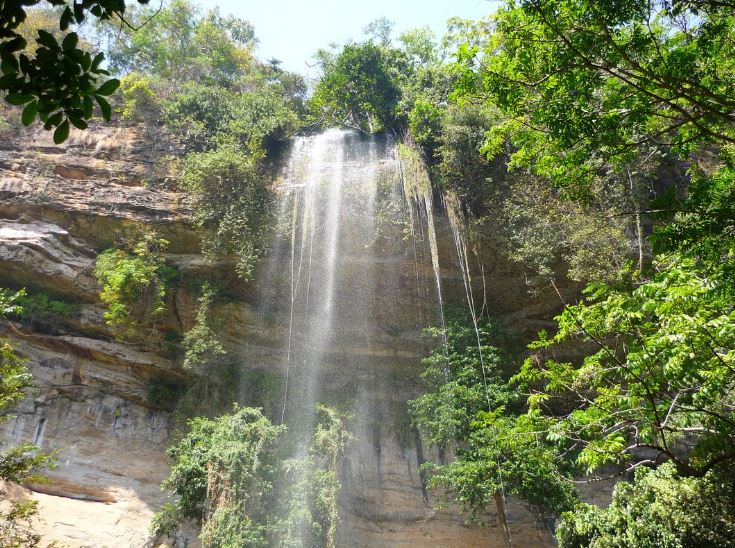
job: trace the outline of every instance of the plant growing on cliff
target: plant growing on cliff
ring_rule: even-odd
[[[196,370],[202,372],[222,358],[226,353],[213,328],[210,316],[210,311],[215,291],[206,283],[202,290],[202,295],[200,296],[195,325],[185,334],[182,344],[185,350],[185,355],[183,364],[184,368]]]
[[[438,447],[442,452],[451,451],[455,457],[446,464],[427,464],[423,467],[430,488],[437,488],[448,502],[457,503],[475,519],[485,514],[491,504],[495,503],[500,521],[507,533],[504,498],[506,494],[516,496],[527,502],[536,512],[545,517],[557,515],[562,511],[571,509],[577,500],[576,490],[565,479],[571,470],[558,463],[556,452],[538,440],[539,417],[518,415],[517,411],[522,403],[502,376],[509,359],[493,342],[500,340],[497,327],[485,319],[480,320],[476,330],[470,319],[451,310],[445,321],[446,331],[435,327],[427,331],[441,343],[424,362],[428,366],[422,375],[425,380],[426,393],[409,404],[412,417],[427,442]]]
[[[0,448],[0,480],[18,483],[44,482],[43,471],[55,467],[55,455],[43,453],[39,448],[31,444],[24,444],[17,446]],[[7,411],[26,396],[25,389],[31,386],[32,376],[19,356],[6,338],[0,338],[0,423],[13,418]],[[41,537],[32,530],[31,521],[37,512],[37,501],[21,501],[12,503],[0,512],[0,545],[23,548],[37,546]],[[21,309],[15,302],[24,292],[12,293],[6,290],[0,290],[0,311],[1,315],[21,313]],[[4,502],[5,493],[0,490],[0,502]]]
[[[300,459],[286,458],[285,425],[275,426],[257,409],[235,407],[232,413],[215,419],[196,418],[189,421],[189,432],[167,452],[174,461],[170,475],[162,486],[177,496],[177,502],[164,505],[152,522],[152,531],[158,536],[171,536],[188,519],[202,526],[201,538],[204,545],[213,547],[248,546],[333,546],[337,516],[336,497],[339,487],[336,465],[350,438],[346,430],[347,417],[326,407],[318,406],[319,417],[309,455]]]
[[[250,277],[262,247],[265,224],[270,217],[271,195],[266,174],[257,164],[258,157],[246,155],[236,147],[228,145],[209,152],[194,153],[187,156],[182,183],[191,197],[194,211],[194,220],[204,231],[203,251],[208,260],[213,261],[220,257],[235,255],[237,273],[244,278]]]
[[[163,251],[168,244],[166,240],[160,238],[152,232],[146,232],[140,241],[132,245],[131,252],[120,249],[109,249],[102,252],[97,258],[95,268],[95,275],[101,287],[100,298],[109,308],[104,315],[107,324],[119,337],[129,337],[135,335],[137,327],[144,326],[161,315],[165,308],[164,298],[166,293],[165,277],[166,273]]]

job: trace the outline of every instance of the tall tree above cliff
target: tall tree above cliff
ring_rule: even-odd
[[[0,3],[0,89],[5,95],[4,100],[13,105],[24,106],[21,118],[24,125],[29,125],[38,117],[48,131],[55,127],[54,142],[61,143],[68,137],[71,125],[85,130],[97,104],[104,119],[109,120],[112,110],[106,98],[120,86],[117,79],[101,80],[110,73],[103,67],[104,53],[94,55],[82,47],[77,32],[67,32],[71,26],[84,22],[90,14],[100,20],[118,19],[125,25],[125,0],[84,0],[80,1],[56,0],[5,0]],[[40,4],[53,6],[59,8],[59,29],[64,34],[62,39],[44,29],[37,29],[36,47],[31,47],[18,28],[28,19],[28,8]],[[147,4],[149,0],[136,0],[140,4]]]
[[[645,145],[662,148],[671,147],[684,154],[703,142],[735,143],[735,73],[732,62],[735,52],[731,38],[735,24],[735,3],[715,1],[666,1],[626,0],[618,2],[594,2],[587,0],[525,0],[509,2],[497,15],[484,47],[466,43],[459,49],[461,75],[457,98],[479,98],[500,108],[507,119],[490,130],[486,151],[492,155],[500,153],[507,139],[515,145],[510,165],[528,167],[559,184],[583,192],[592,181],[611,167],[631,162]]]

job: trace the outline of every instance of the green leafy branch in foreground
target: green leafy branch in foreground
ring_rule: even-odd
[[[559,418],[549,414],[548,439],[566,452],[576,455],[577,462],[591,472],[606,464],[615,463],[634,467],[672,461],[682,475],[701,477],[716,466],[735,463],[735,313],[731,300],[717,291],[715,285],[692,260],[675,256],[659,261],[660,272],[631,291],[598,284],[588,287],[586,303],[568,307],[558,318],[560,331],[551,339],[541,338],[534,348],[545,349],[556,343],[572,340],[585,341],[597,345],[598,350],[585,358],[580,366],[530,357],[514,379],[530,390],[529,402],[531,409],[549,413],[557,406],[573,409]],[[690,449],[682,454],[681,445],[684,441]]]
[[[37,28],[36,49],[31,53],[27,40],[17,31],[28,17],[27,7],[38,4],[39,0],[20,1],[13,0],[0,3],[0,91],[5,92],[5,100],[10,104],[24,106],[21,118],[24,125],[30,125],[38,116],[46,129],[56,128],[53,136],[54,142],[60,143],[67,140],[71,125],[84,130],[92,116],[95,101],[105,120],[110,120],[112,108],[106,98],[117,90],[120,82],[115,78],[100,83],[99,78],[110,74],[103,66],[104,53],[93,55],[79,46],[80,40],[77,32],[67,32],[60,41],[49,31]],[[46,0],[49,5],[62,7],[59,18],[59,30],[66,32],[71,25],[83,23],[89,13],[100,20],[109,20],[116,16],[122,20],[126,5],[124,0],[82,0],[69,3],[65,0]],[[149,0],[137,0],[141,4],[146,4]]]

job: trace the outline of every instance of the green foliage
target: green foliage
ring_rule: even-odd
[[[122,94],[122,106],[120,110],[120,117],[122,122],[133,123],[143,123],[153,121],[159,117],[160,105],[158,100],[150,78],[135,72],[131,72],[122,78],[120,87]]]
[[[517,397],[508,387],[502,375],[507,359],[499,348],[490,343],[499,336],[498,329],[485,319],[476,327],[465,317],[451,313],[446,320],[446,334],[437,328],[428,332],[443,342],[424,362],[428,367],[422,375],[426,381],[426,393],[410,403],[411,415],[428,443],[453,451],[454,457],[447,465],[426,464],[423,469],[430,475],[429,487],[442,489],[448,501],[457,503],[475,519],[485,513],[489,504],[507,492],[525,500],[543,515],[554,515],[571,508],[578,498],[573,486],[564,480],[563,469],[553,451],[538,439],[539,418],[530,415],[517,417],[510,411],[519,404]]]
[[[210,546],[236,546],[244,538],[253,538],[259,546],[266,540],[259,524],[269,525],[267,494],[271,491],[276,470],[275,443],[286,427],[272,425],[258,410],[236,407],[233,413],[214,420],[196,418],[189,421],[189,433],[178,443],[167,451],[174,463],[169,476],[161,486],[177,495],[177,502],[165,507],[154,519],[152,529],[156,535],[171,535],[181,524],[180,518],[191,520],[204,524],[202,535]],[[239,526],[228,525],[232,513],[237,508],[243,518]],[[218,524],[223,525],[221,541],[215,542]]]
[[[684,476],[700,476],[718,465],[731,467],[735,453],[735,379],[732,374],[735,355],[735,311],[731,300],[690,260],[675,256],[658,262],[659,272],[633,288],[613,288],[597,283],[587,288],[587,302],[568,307],[558,318],[559,332],[551,339],[542,338],[534,347],[547,349],[555,343],[580,339],[596,345],[597,350],[587,355],[581,364],[559,363],[551,359],[528,359],[517,379],[531,390],[531,408],[538,411],[547,410],[550,398],[561,398],[572,411],[563,415],[549,417],[548,439],[576,457],[577,462],[591,471],[609,463],[631,464],[642,462],[638,452],[643,448],[652,454],[643,461],[653,464],[666,460],[674,462]],[[690,449],[682,454],[677,444],[685,439]]]
[[[593,281],[611,281],[617,279],[621,270],[633,256],[630,239],[626,232],[628,221],[624,216],[611,216],[565,199],[558,189],[549,186],[547,182],[530,175],[511,174],[506,176],[506,187],[490,199],[496,204],[500,230],[506,234],[508,239],[508,258],[522,265],[534,276],[547,282],[559,276],[562,265],[566,266],[565,275],[572,280],[586,282]]]
[[[159,10],[158,5],[133,11],[127,16],[135,30],[110,26],[104,26],[100,29],[107,37],[111,70],[118,73],[137,71],[158,76],[165,81],[174,82],[196,81],[208,85],[233,86],[253,61],[252,50],[255,42],[253,26],[247,21],[231,16],[222,16],[218,9],[202,12],[198,6],[186,0],[174,0]]]
[[[289,99],[276,84],[266,84],[256,93],[244,93],[217,86],[208,86],[197,83],[185,83],[172,99],[163,102],[163,122],[182,142],[188,151],[209,150],[225,146],[245,147],[257,156],[262,155],[268,140],[283,140],[295,132],[299,123],[298,116]]]
[[[43,453],[39,448],[31,444],[23,444],[16,446],[0,448],[0,480],[20,483],[45,482],[43,471],[55,467],[55,455]],[[32,376],[7,339],[0,337],[0,423],[8,420],[13,417],[8,414],[9,409],[25,397],[25,389],[31,386]],[[0,542],[3,546],[23,548],[37,546],[41,538],[32,530],[31,521],[37,512],[35,501],[11,503],[9,508],[4,508],[0,513]],[[20,314],[22,309],[15,302],[24,296],[24,292],[11,293],[6,290],[0,290],[0,310],[2,314]],[[4,499],[4,493],[0,491],[0,500]]]
[[[164,298],[166,293],[163,250],[169,243],[150,232],[143,235],[142,239],[132,246],[132,252],[116,249],[108,249],[98,255],[95,267],[95,275],[102,288],[99,298],[109,307],[104,316],[107,324],[121,337],[130,337],[135,335],[138,327],[142,327],[162,314],[165,308]]]
[[[710,276],[717,282],[718,288],[731,293],[735,288],[735,227],[735,162],[728,156],[733,153],[727,149],[723,151],[727,164],[710,176],[695,171],[689,190],[688,199],[680,206],[681,210],[670,223],[660,227],[653,235],[654,246],[663,252],[674,249],[707,268]]]
[[[564,514],[557,530],[557,538],[561,548],[602,547],[620,547],[627,546],[664,548],[706,546],[731,547],[735,545],[732,533],[735,527],[735,488],[732,475],[717,474],[713,471],[701,478],[683,478],[677,475],[675,467],[670,464],[665,464],[654,470],[643,467],[636,470],[634,483],[621,482],[616,485],[612,502],[605,510],[592,505],[582,504],[572,513]]]
[[[78,303],[54,299],[43,293],[34,293],[29,295],[22,291],[15,301],[20,309],[14,313],[11,313],[11,316],[21,321],[32,325],[36,329],[43,331],[51,330],[53,332],[58,326],[62,322],[73,317],[79,313],[80,307]]]
[[[174,408],[179,400],[183,397],[186,391],[186,385],[180,381],[176,381],[164,376],[155,376],[147,380],[145,385],[146,399],[147,404],[154,407],[170,410]]]
[[[0,343],[0,421],[4,421],[9,418],[7,414],[8,409],[25,397],[23,390],[30,386],[32,378],[30,372],[24,367],[24,361],[18,356],[8,340],[3,338]]]
[[[323,75],[317,84],[310,102],[311,109],[315,116],[323,122],[356,128],[369,133],[375,132],[391,127],[396,120],[398,104],[401,96],[400,81],[407,67],[404,59],[398,51],[367,42],[362,44],[347,44],[336,58],[325,66]]]
[[[265,175],[258,168],[253,158],[245,155],[235,147],[226,146],[213,151],[191,154],[187,157],[185,171],[182,183],[191,196],[195,222],[205,230],[204,255],[212,261],[219,256],[235,255],[237,259],[236,270],[241,277],[248,278],[261,251],[264,226],[269,217],[271,195]]]
[[[589,184],[611,166],[620,166],[633,160],[645,143],[664,148],[669,145],[683,152],[704,141],[733,142],[733,45],[728,38],[735,23],[732,7],[718,2],[677,2],[671,10],[664,4],[639,0],[599,3],[582,0],[522,1],[508,3],[497,15],[486,45],[463,44],[458,52],[460,76],[456,97],[481,97],[503,110],[506,120],[490,129],[486,151],[494,156],[508,139],[514,147],[510,162],[511,167],[527,167],[580,195],[585,193]]]
[[[40,545],[41,536],[35,532],[32,526],[32,521],[38,513],[38,501],[28,500],[29,501],[11,502],[9,510],[0,513],[0,545],[10,548],[33,548]]]
[[[279,544],[283,546],[335,547],[336,528],[339,520],[337,498],[340,487],[338,476],[338,461],[353,438],[346,427],[350,417],[334,409],[318,403],[316,409],[318,418],[308,457],[297,459],[288,459],[283,462],[279,488],[288,490],[289,495],[284,502],[285,506],[282,510],[284,517],[279,526]]]
[[[110,120],[111,108],[106,98],[119,88],[119,81],[115,78],[100,83],[99,78],[110,74],[103,66],[104,53],[93,55],[82,46],[77,32],[66,32],[71,25],[83,23],[89,13],[101,21],[124,16],[125,2],[121,0],[86,0],[82,2],[68,2],[64,0],[48,0],[48,5],[63,6],[59,18],[59,29],[65,33],[61,39],[44,29],[38,28],[35,48],[29,47],[27,40],[20,34],[19,27],[27,18],[27,5],[35,5],[39,1],[25,2],[14,0],[0,4],[0,57],[2,73],[0,80],[0,91],[5,92],[5,101],[10,104],[24,106],[21,118],[24,125],[30,125],[37,117],[43,122],[45,130],[55,129],[53,138],[56,143],[66,141],[71,125],[85,130],[92,115],[96,101],[105,120]],[[148,0],[139,0],[140,4]]]
[[[177,497],[177,501],[166,505],[155,517],[152,526],[154,534],[164,536],[173,534],[187,519],[202,524],[201,538],[204,545],[215,547],[246,546],[333,546],[337,517],[336,497],[338,492],[337,463],[351,437],[345,431],[347,417],[325,406],[317,406],[319,417],[309,454],[301,459],[284,458],[282,444],[286,426],[275,426],[257,409],[235,407],[233,413],[214,419],[197,418],[189,421],[189,433],[168,451],[174,461],[170,476],[164,481],[163,488],[172,491]]]
[[[480,217],[484,212],[484,206],[493,176],[506,174],[497,171],[494,165],[480,156],[478,152],[484,141],[486,129],[494,123],[494,117],[483,106],[469,103],[459,106],[452,106],[446,109],[441,128],[436,138],[437,144],[435,158],[438,162],[437,170],[442,187],[456,194],[463,204],[473,216]]]
[[[199,299],[199,306],[194,327],[185,334],[182,344],[185,351],[183,366],[187,369],[192,369],[201,372],[205,371],[212,366],[226,354],[212,326],[210,311],[215,294],[210,285],[206,284],[202,289],[202,294]]]

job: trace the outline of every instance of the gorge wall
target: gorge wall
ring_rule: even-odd
[[[226,262],[209,267],[204,261],[185,195],[166,177],[165,148],[155,136],[133,128],[105,129],[74,134],[65,146],[52,145],[48,134],[25,134],[0,144],[0,286],[36,290],[80,303],[78,313],[50,327],[13,323],[3,328],[34,374],[34,389],[15,411],[17,418],[0,426],[3,441],[29,441],[58,452],[58,465],[47,486],[7,487],[14,497],[32,497],[40,501],[38,527],[47,543],[56,541],[63,546],[154,546],[147,530],[151,516],[167,499],[158,486],[169,470],[165,452],[171,432],[171,409],[150,404],[146,389],[152,379],[188,382],[191,378],[160,337],[120,343],[105,327],[93,272],[95,255],[115,242],[117,231],[134,222],[151,227],[170,242],[166,259],[182,271],[194,275],[214,269],[233,298],[214,312],[224,320],[218,332],[231,358],[243,371],[283,376],[288,361],[284,339],[310,348],[309,332],[294,330],[285,290],[293,281],[293,246],[288,234],[270,247],[252,284],[240,282]],[[437,297],[427,239],[420,240],[418,254],[404,238],[392,239],[366,261],[365,252],[343,253],[334,267],[335,297],[350,303],[331,319],[330,344],[311,358],[319,363],[319,399],[351,401],[356,437],[341,468],[339,546],[504,546],[503,534],[491,515],[485,528],[466,526],[453,510],[434,511],[417,470],[422,460],[440,457],[422,446],[407,419],[406,401],[420,394],[421,359],[432,345],[420,336],[422,328],[437,322]],[[484,272],[487,306],[520,341],[546,326],[560,304],[557,295],[529,296],[522,271],[501,257],[500,242],[491,241],[469,261],[476,276]],[[443,215],[435,215],[439,273],[444,302],[465,307],[465,291],[450,227]],[[354,142],[344,165],[349,174],[374,169],[373,177],[385,172],[390,187],[396,164],[389,144],[383,140],[367,143],[352,135]],[[509,501],[508,518],[515,547],[551,545],[551,535],[520,502]],[[167,314],[160,324],[184,331],[192,326],[197,302],[184,286],[168,295]],[[342,211],[343,237],[366,237],[356,226],[359,211]],[[245,374],[237,388],[245,404],[256,388]],[[176,543],[196,546],[195,533],[185,531]],[[289,219],[292,202],[282,200],[282,218]],[[299,180],[297,165],[282,179]],[[354,241],[352,251],[363,249],[370,241]],[[265,406],[262,393],[251,403]],[[278,414],[279,403],[272,404],[271,415]]]

